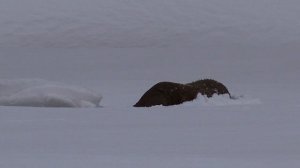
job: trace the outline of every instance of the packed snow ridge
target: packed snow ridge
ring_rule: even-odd
[[[101,95],[84,88],[76,87],[60,83],[34,79],[19,79],[17,80],[0,80],[0,105],[5,106],[19,106],[42,107],[98,107],[102,97]]]

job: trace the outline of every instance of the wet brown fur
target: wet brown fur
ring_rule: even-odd
[[[227,88],[221,83],[211,79],[203,79],[205,80],[200,80],[186,84],[175,83],[171,82],[160,82],[156,84],[147,91],[134,106],[135,107],[148,107],[156,105],[160,105],[167,106],[181,104],[184,102],[189,101],[196,99],[197,95],[200,93],[207,96],[208,97],[212,97],[214,93],[215,94],[230,94]]]

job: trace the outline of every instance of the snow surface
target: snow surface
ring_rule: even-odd
[[[4,80],[0,81],[0,91],[1,89],[0,98],[0,105],[5,106],[19,106],[42,107],[98,107],[102,98],[100,94],[93,93],[93,92],[83,88],[74,87],[63,84],[41,80],[26,80]]]
[[[193,101],[183,103],[184,106],[219,106],[238,105],[249,105],[253,104],[253,105],[257,104],[261,104],[261,103],[260,99],[256,98],[252,98],[243,96],[244,95],[238,96],[232,95],[232,97],[231,99],[229,95],[213,95],[213,97],[209,98],[200,94],[199,94],[195,100]]]
[[[60,0],[0,0],[0,46],[13,47],[19,46],[26,47],[96,47],[104,46],[109,47],[143,47],[186,46],[214,46],[225,43],[230,44],[264,46],[269,46],[295,43],[300,44],[300,22],[299,18],[300,2],[295,0],[238,0],[184,0],[153,0],[149,1],[137,0],[111,0],[107,1],[101,0]]]
[[[4,78],[42,78],[61,82],[92,89],[104,95],[99,108],[42,108],[20,107],[0,107],[0,168],[40,167],[105,167],[109,168],[116,167],[162,167],[182,168],[191,167],[218,168],[222,167],[235,168],[298,168],[300,164],[300,150],[299,117],[300,99],[298,88],[300,83],[297,48],[285,50],[284,48],[259,49],[219,48],[216,52],[215,48],[181,49],[160,49],[4,49],[0,51],[1,60],[0,75]],[[232,94],[239,98],[233,101],[223,96],[218,96],[211,99],[200,97],[195,101],[176,106],[169,107],[157,106],[150,108],[136,108],[132,107],[144,92],[157,82],[164,80],[185,83],[205,77],[210,77],[224,83]]]
[[[99,108],[50,108],[11,106],[0,106],[0,168],[7,168],[54,168],[121,168],[169,168],[300,168],[300,119],[299,34],[299,2],[291,0],[282,1],[276,0],[212,0],[208,1],[202,0],[154,0],[150,1],[124,0],[97,1],[93,0],[75,0],[71,2],[66,0],[0,0],[0,83],[13,88],[1,90],[0,95],[10,94],[17,89],[22,89],[22,96],[27,95],[34,96],[41,93],[65,95],[69,98],[82,98],[95,101],[93,94],[100,93],[104,96]],[[237,99],[232,101],[224,96],[207,99],[200,96],[197,100],[180,105],[169,107],[136,108],[132,107],[144,92],[159,81],[168,81],[186,83],[203,78],[212,78],[222,82]],[[28,79],[25,84],[14,86],[6,81],[18,81],[14,84],[20,84],[20,79]],[[45,83],[35,85],[33,79],[45,79]]]

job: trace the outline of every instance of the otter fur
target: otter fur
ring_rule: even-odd
[[[197,96],[199,93],[208,97],[208,98],[213,96],[213,94],[219,94],[217,95],[224,94],[230,94],[227,88],[221,83],[211,79],[203,79],[205,80],[200,80],[193,82],[185,84],[176,83],[172,82],[160,82],[156,84],[147,91],[144,94],[140,99],[134,106],[135,107],[148,107],[157,105],[161,105],[166,106],[182,104],[182,103],[187,101],[191,101],[197,98]]]
[[[219,82],[215,80],[211,79],[202,79],[204,80],[200,80],[185,84],[187,85],[195,87],[197,89],[198,93],[202,93],[200,94],[207,96],[209,98],[213,96],[215,94],[219,95],[222,94],[229,94],[230,97],[230,94],[226,86]]]

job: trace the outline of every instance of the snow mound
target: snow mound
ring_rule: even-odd
[[[66,85],[61,83],[45,81],[46,80],[27,80],[22,79],[18,80],[0,80],[0,105],[5,106],[18,106],[41,107],[98,107],[101,100],[102,96],[87,89],[71,86]]]
[[[232,96],[232,98],[229,97],[229,95],[214,95],[213,97],[209,98],[200,94],[199,94],[197,98],[193,101],[184,103],[184,106],[221,106],[240,105],[246,105],[257,104],[261,104],[261,103],[260,99],[248,97],[249,96],[240,95],[242,96]]]

